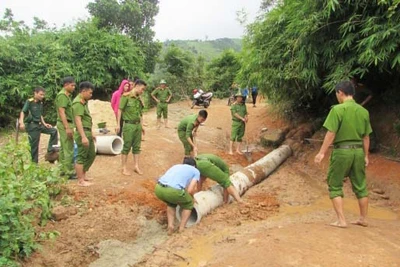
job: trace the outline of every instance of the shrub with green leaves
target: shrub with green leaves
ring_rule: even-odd
[[[374,89],[379,93],[395,87],[398,96],[400,92],[398,89],[400,68],[400,0],[379,1],[361,0],[348,1],[328,0],[319,1],[311,0],[300,1],[296,0],[264,0],[265,14],[257,19],[248,29],[248,33],[244,41],[242,57],[242,68],[240,72],[240,81],[248,81],[257,85],[270,101],[277,103],[287,102],[291,104],[291,110],[319,109],[324,103],[326,93],[333,92],[335,84],[344,79],[356,77],[369,88]]]
[[[58,194],[61,190],[61,185],[65,183],[65,179],[61,179],[57,168],[50,168],[32,163],[27,140],[17,144],[12,139],[0,149],[0,266],[17,266],[16,260],[30,255],[38,246],[37,241],[40,237],[40,233],[35,233],[35,224],[44,225],[51,216],[51,197]]]

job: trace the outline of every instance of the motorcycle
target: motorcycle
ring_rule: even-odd
[[[204,93],[204,91],[200,89],[199,90],[195,89],[193,91],[193,100],[191,108],[192,110],[194,106],[203,106],[204,108],[208,108],[211,102],[213,95],[213,93],[211,92]]]

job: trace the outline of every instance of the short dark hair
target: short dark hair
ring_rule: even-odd
[[[66,84],[73,83],[75,82],[74,78],[71,76],[66,76],[68,77],[64,77],[62,80],[62,85],[65,86]]]
[[[184,157],[183,162],[183,164],[189,165],[197,168],[197,165],[195,160],[191,157]]]
[[[208,114],[209,113],[205,110],[200,110],[198,114],[200,116],[204,118],[205,120],[207,118]]]
[[[137,76],[134,76],[133,81],[133,82],[137,82],[135,81],[139,80],[141,79]]]
[[[35,87],[33,91],[35,92],[33,93],[45,92],[45,89],[41,87],[37,87],[36,88]]]
[[[355,89],[353,83],[350,81],[341,81],[335,86],[335,90],[338,94],[339,91],[341,91],[347,96],[353,96],[355,93]]]
[[[85,91],[83,90],[87,90],[89,89],[94,90],[94,86],[91,82],[87,81],[83,81],[85,82],[82,82],[79,84],[79,88],[80,92]]]
[[[147,86],[147,83],[144,81],[140,79],[138,79],[135,81],[134,82],[135,87],[137,85],[142,85]]]

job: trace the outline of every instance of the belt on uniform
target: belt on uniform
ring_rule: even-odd
[[[90,131],[93,129],[89,127],[83,127],[83,130]]]
[[[140,123],[140,119],[139,121],[131,120],[124,120],[124,123],[133,124],[139,124]]]
[[[359,144],[356,144],[352,145],[334,145],[334,148],[337,149],[354,149],[363,148],[363,145]]]
[[[68,124],[69,123],[74,123],[72,122],[74,121],[70,120],[67,119]]]

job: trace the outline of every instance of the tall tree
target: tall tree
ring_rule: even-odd
[[[210,88],[215,92],[221,92],[219,95],[225,97],[229,95],[229,90],[231,86],[235,80],[238,73],[241,67],[238,54],[231,49],[230,50],[226,50],[218,57],[212,60],[210,64],[206,66],[208,79],[207,83]]]
[[[156,59],[161,49],[161,44],[153,40],[155,35],[155,34],[152,28],[155,24],[155,17],[159,10],[158,6],[159,0],[96,0],[93,2],[89,3],[87,7],[90,13],[96,20],[98,27],[107,29],[112,31],[115,30],[127,35],[138,44],[145,56],[145,71],[150,73],[154,70]]]
[[[371,87],[380,84],[378,89],[382,91],[399,83],[400,61],[400,0],[385,1],[381,0],[375,1],[362,0],[346,1],[329,0],[319,1],[307,0],[303,1],[291,0],[281,0],[275,1],[263,0],[264,9],[273,8],[250,26],[244,42],[244,49],[243,66],[240,72],[242,78],[247,76],[258,83],[259,87],[267,94],[270,100],[280,102],[287,102],[294,109],[315,108],[321,106],[321,97],[332,91],[337,81],[355,76],[360,78]]]

